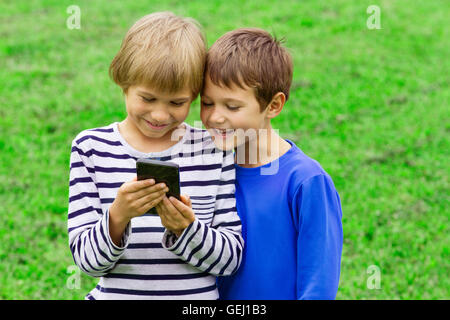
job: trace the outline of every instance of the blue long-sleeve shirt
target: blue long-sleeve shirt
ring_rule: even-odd
[[[338,288],[343,237],[341,204],[339,196],[330,177],[322,168],[318,162],[307,157],[293,142],[286,140],[293,146],[277,160],[264,166],[255,168],[244,168],[236,165],[236,192],[237,210],[242,222],[242,233],[246,244],[240,269],[232,276],[218,278],[219,293],[221,299],[335,299]]]

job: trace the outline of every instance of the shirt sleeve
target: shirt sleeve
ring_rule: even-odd
[[[220,183],[216,196],[214,216],[210,226],[196,218],[194,222],[189,225],[178,239],[169,231],[165,232],[162,243],[163,247],[174,253],[186,262],[200,270],[218,276],[230,275],[237,271],[242,258],[243,242],[241,231],[241,222],[236,210],[234,156],[231,151],[224,158],[220,179]]]
[[[71,150],[70,165],[69,200],[68,213],[68,224],[69,244],[74,261],[79,268],[90,276],[99,277],[105,275],[111,270],[124,252],[132,229],[129,223],[122,238],[122,246],[119,247],[114,244],[109,233],[109,211],[102,212],[98,190],[94,181],[95,177],[92,169],[94,166],[91,162],[87,152],[83,151],[74,139]]]
[[[308,179],[300,186],[295,198],[299,217],[299,229],[297,243],[297,299],[308,300],[326,300],[335,299],[338,288],[340,273],[340,268],[343,240],[342,213],[340,199],[331,179],[328,175],[321,174]]]

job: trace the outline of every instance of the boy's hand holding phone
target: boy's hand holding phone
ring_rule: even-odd
[[[164,182],[168,187],[168,194],[163,196],[162,202],[158,197],[158,203],[155,207],[156,213],[160,216],[162,225],[167,229],[173,232],[178,238],[182,233],[195,219],[195,215],[192,209],[192,204],[189,197],[180,195],[180,188],[179,165],[175,163],[157,160],[147,159],[138,159],[136,163],[136,168],[138,179],[141,180],[151,178],[159,182]]]
[[[170,230],[179,238],[183,232],[195,219],[195,215],[192,209],[192,204],[188,196],[181,195],[180,198],[183,201],[180,201],[174,197],[168,198],[164,196],[162,201],[156,205],[156,210],[161,219],[161,222],[166,229]]]
[[[124,183],[119,189],[116,197],[109,210],[110,217],[109,228],[111,238],[116,245],[119,245],[123,233],[127,225],[132,218],[143,215],[149,210],[157,205],[164,197],[169,188],[163,183],[155,184],[155,179],[149,179],[137,181],[137,176],[133,180]]]

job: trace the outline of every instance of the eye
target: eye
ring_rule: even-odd
[[[237,106],[226,105],[227,108],[232,111],[236,111],[241,108]]]
[[[207,103],[203,101],[201,101],[202,106],[209,107],[213,105],[213,103]]]
[[[147,98],[143,96],[140,97],[146,102],[152,102],[156,100],[155,98]]]
[[[171,105],[176,106],[181,106],[186,103],[185,101],[179,102],[171,101],[171,103],[170,101]]]

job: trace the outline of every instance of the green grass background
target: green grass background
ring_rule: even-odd
[[[0,299],[82,299],[98,280],[81,274],[78,287],[72,288],[69,267],[74,264],[68,246],[66,225],[70,144],[75,135],[83,129],[106,125],[125,118],[124,102],[119,88],[108,78],[108,67],[129,27],[143,15],[156,11],[169,10],[181,15],[194,17],[204,26],[209,45],[225,32],[238,27],[261,27],[286,40],[285,44],[293,54],[295,67],[291,97],[281,115],[272,122],[284,137],[294,140],[305,153],[317,160],[332,177],[341,196],[343,209],[344,243],[338,299],[450,299],[449,232],[449,55],[449,30],[450,2],[445,0],[421,1],[282,1],[262,0],[240,1],[64,1],[0,1]],[[67,7],[74,4],[81,8],[81,30],[71,30],[66,27]],[[369,30],[366,25],[368,5],[379,5],[381,12],[381,30]],[[380,269],[381,289],[369,289],[367,268],[374,265]],[[199,106],[197,100],[192,106],[187,122],[199,121]]]

